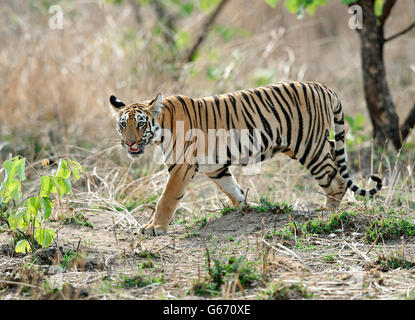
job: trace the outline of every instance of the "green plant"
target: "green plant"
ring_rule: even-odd
[[[407,260],[402,254],[395,252],[390,253],[392,254],[386,255],[382,255],[378,256],[376,263],[380,268],[384,272],[399,268],[408,270],[414,268],[415,268],[415,262],[413,261]]]
[[[76,251],[70,250],[68,252],[64,253],[64,254],[61,261],[60,262],[61,267],[65,268],[66,270],[80,255],[80,253]]]
[[[312,298],[313,294],[311,293],[300,283],[287,284],[282,282],[278,282],[276,283],[272,283],[265,289],[264,289],[258,294],[258,298],[264,300],[286,300],[291,299]]]
[[[163,281],[162,275],[156,277],[152,276],[148,276],[143,274],[139,274],[132,277],[124,276],[121,282],[120,286],[124,288],[136,288],[143,287],[147,286],[151,284],[162,283]]]
[[[371,210],[373,217],[367,224],[364,228],[365,231],[364,236],[367,242],[371,243],[383,240],[393,239],[397,239],[402,236],[407,237],[411,237],[415,236],[415,224],[411,221],[410,217],[405,218],[401,212],[396,212],[396,209],[386,210],[384,208],[380,208],[376,210],[375,209]]]
[[[264,212],[279,213],[281,212],[285,214],[289,214],[292,213],[293,209],[291,205],[284,203],[277,202],[273,203],[269,201],[267,197],[262,196],[258,204],[252,207],[253,210],[259,212]]]
[[[342,213],[331,216],[328,220],[316,219],[310,220],[302,224],[301,227],[302,230],[308,233],[316,234],[327,233],[332,233],[338,229],[347,226],[353,222],[353,218],[357,215],[355,213],[343,211]]]
[[[55,237],[55,231],[46,227],[53,209],[53,202],[50,195],[55,195],[56,200],[60,201],[65,194],[70,194],[72,189],[70,180],[71,174],[75,181],[79,179],[82,171],[80,164],[69,159],[60,159],[57,169],[50,175],[45,175],[40,177],[40,189],[37,196],[29,196],[24,202],[22,199],[22,182],[25,181],[25,167],[26,159],[18,156],[4,162],[3,167],[5,174],[4,180],[0,187],[0,198],[2,203],[7,203],[11,204],[7,221],[8,226],[13,233],[13,238],[16,240],[15,251],[24,254],[35,250],[36,246],[47,247],[51,244]]]
[[[82,213],[75,213],[77,214],[72,214],[64,219],[64,224],[70,224],[72,223],[81,226],[89,227],[89,228],[93,229],[93,224],[90,222],[88,220]]]
[[[358,113],[356,113],[354,118],[350,116],[346,115],[344,117],[346,121],[349,125],[350,129],[347,133],[345,137],[346,148],[349,150],[355,150],[355,146],[357,145],[361,145],[364,140],[365,142],[368,138],[363,134],[364,130],[365,130],[364,125],[366,119],[365,118],[362,114]]]
[[[203,280],[199,279],[193,282],[191,293],[198,295],[203,295],[207,294],[212,295],[217,295],[219,290],[225,282],[233,279],[236,277],[243,288],[251,284],[255,281],[262,279],[262,276],[259,271],[258,266],[260,264],[254,261],[250,261],[243,255],[238,257],[234,256],[221,256],[217,257],[209,252],[209,248],[205,247],[206,251],[206,268],[209,276]]]

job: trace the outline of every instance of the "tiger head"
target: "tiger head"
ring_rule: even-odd
[[[118,119],[117,130],[121,139],[121,144],[128,152],[128,156],[133,159],[138,158],[144,151],[145,146],[149,144],[153,144],[158,138],[160,134],[160,126],[157,118],[162,111],[163,106],[162,102],[163,98],[162,94],[158,94],[154,100],[127,105],[114,96],[110,96],[110,102],[116,113]]]

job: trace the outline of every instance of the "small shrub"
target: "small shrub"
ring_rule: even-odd
[[[264,300],[280,300],[299,299],[312,298],[313,294],[308,291],[301,283],[288,284],[281,282],[276,283],[272,283],[267,288],[263,290],[258,294],[258,298]]]
[[[59,202],[64,195],[72,193],[70,178],[73,177],[75,181],[79,179],[82,171],[80,164],[69,159],[61,159],[57,169],[50,175],[40,176],[40,189],[37,195],[28,197],[25,201],[22,201],[22,182],[25,181],[25,167],[26,159],[18,156],[4,162],[3,167],[5,174],[4,180],[0,187],[0,198],[2,203],[12,203],[11,208],[8,213],[7,224],[12,233],[15,240],[15,251],[21,253],[25,254],[33,251],[40,246],[44,248],[49,246],[55,238],[55,231],[45,226],[50,219],[53,207],[52,194]]]
[[[144,275],[143,274],[139,274],[132,277],[124,276],[121,282],[120,287],[128,289],[131,288],[138,288],[147,286],[152,284],[161,283],[163,282],[163,279],[161,275],[157,277]]]
[[[257,212],[262,212],[279,213],[283,213],[288,214],[292,213],[293,209],[291,205],[284,203],[275,202],[275,203],[270,202],[266,197],[261,197],[258,205],[252,207],[253,210]]]

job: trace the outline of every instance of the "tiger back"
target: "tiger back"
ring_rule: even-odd
[[[183,196],[188,183],[199,172],[206,174],[230,199],[234,205],[243,206],[246,202],[245,196],[230,170],[230,165],[257,165],[279,152],[299,161],[310,173],[322,189],[326,196],[325,207],[331,211],[336,210],[348,187],[358,195],[373,195],[382,188],[382,180],[372,175],[373,180],[377,183],[376,187],[368,191],[360,188],[353,183],[348,172],[346,154],[344,143],[344,116],[342,106],[336,94],[326,86],[313,82],[280,82],[261,87],[196,99],[186,96],[172,96],[163,98],[160,93],[154,100],[127,105],[111,95],[110,101],[119,118],[118,129],[121,139],[121,143],[127,150],[130,157],[135,158],[141,155],[148,144],[158,144],[162,149],[165,163],[169,172],[169,177],[155,212],[146,225],[142,228],[142,232],[157,235],[165,233],[178,203]],[[330,140],[330,129],[335,128],[335,141]]]

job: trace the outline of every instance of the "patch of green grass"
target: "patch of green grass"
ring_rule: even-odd
[[[150,250],[146,249],[139,250],[141,251],[137,253],[138,257],[143,258],[152,259],[161,257],[158,255],[160,254],[154,253]]]
[[[226,215],[230,213],[239,211],[240,209],[236,207],[225,207],[221,210],[220,214],[223,216]]]
[[[70,216],[65,218],[64,223],[65,224],[75,224],[81,226],[89,227],[89,228],[93,229],[93,224],[90,222],[88,220],[84,215],[83,213],[76,213],[78,214],[70,215]]]
[[[384,272],[400,268],[403,269],[409,270],[413,268],[415,268],[415,263],[414,261],[410,261],[405,258],[401,255],[399,254],[393,253],[387,256],[382,255],[378,257],[376,263],[380,268]]]
[[[335,262],[337,257],[337,255],[336,254],[332,255],[334,254],[326,254],[325,256],[321,257],[321,260],[327,262]]]
[[[317,250],[318,248],[317,246],[313,245],[309,245],[304,242],[303,237],[299,237],[294,247],[298,250],[309,251]]]
[[[144,287],[153,284],[162,283],[163,281],[162,275],[156,276],[157,277],[150,275],[138,274],[132,277],[124,276],[120,284],[120,287],[127,289]]]
[[[70,250],[65,253],[64,254],[61,261],[60,262],[61,267],[65,268],[66,270],[80,255],[80,253],[72,250]]]
[[[363,237],[369,244],[377,241],[398,239],[402,236],[407,238],[415,236],[415,224],[411,221],[410,217],[405,217],[403,212],[395,208],[387,209],[381,205],[377,205],[375,208],[351,211],[350,212],[344,211],[339,214],[332,215],[327,219],[315,219],[307,221],[301,225],[301,230],[306,233],[317,234],[329,234],[335,232],[340,229],[347,230],[363,230]]]
[[[197,280],[193,281],[191,289],[186,292],[188,295],[191,294],[198,296],[210,296],[214,297],[220,295],[220,290],[219,292],[216,288],[216,284],[205,280]]]
[[[397,213],[393,211],[389,211],[384,215],[380,215],[374,216],[373,220],[369,221],[368,225],[365,228],[365,237],[368,243],[372,243],[375,241],[398,239],[402,236],[406,237],[406,238],[415,236],[415,224],[411,221],[409,217],[405,218],[401,213]]]
[[[211,254],[206,247],[206,269],[209,275],[202,280],[200,279],[194,281],[192,286],[188,293],[196,295],[208,295],[213,296],[218,295],[223,284],[228,281],[234,280],[236,277],[243,288],[252,285],[254,282],[262,279],[262,275],[259,266],[259,262],[255,261],[250,261],[244,256],[233,256]]]
[[[257,212],[283,213],[288,215],[292,213],[293,209],[291,205],[284,203],[277,202],[273,203],[266,197],[262,196],[258,204],[252,207],[253,210]]]
[[[300,299],[309,299],[313,297],[313,294],[311,293],[300,283],[287,284],[282,282],[275,283],[271,283],[266,289],[261,290],[257,297],[258,299],[265,300],[279,300]]]
[[[301,225],[301,229],[305,232],[313,234],[332,233],[341,228],[345,228],[353,224],[353,220],[357,213],[343,211],[342,213],[333,215],[328,220],[316,219],[310,220],[306,222]]]

